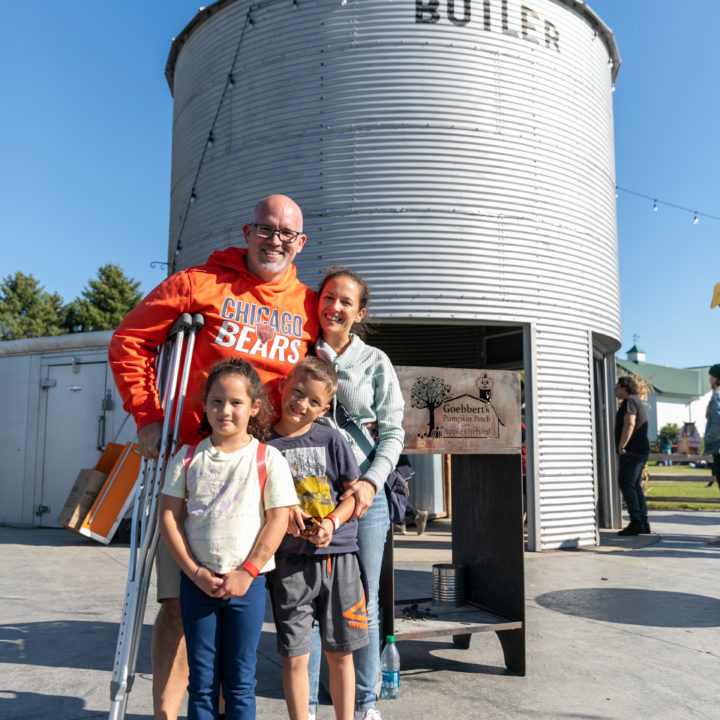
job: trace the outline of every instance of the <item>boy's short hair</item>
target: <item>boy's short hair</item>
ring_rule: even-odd
[[[294,366],[288,375],[288,379],[292,378],[295,372],[302,369],[313,379],[324,384],[331,396],[335,395],[338,385],[338,377],[336,372],[332,365],[325,360],[315,356],[307,356]]]

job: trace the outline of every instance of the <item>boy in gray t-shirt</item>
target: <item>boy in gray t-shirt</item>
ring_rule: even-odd
[[[314,619],[319,621],[324,652],[328,662],[334,707],[338,718],[352,717],[355,698],[355,680],[352,651],[368,644],[366,598],[357,552],[357,522],[346,522],[354,510],[354,498],[340,499],[346,489],[361,476],[353,451],[345,439],[334,429],[313,422],[328,410],[337,386],[337,377],[330,363],[315,357],[307,357],[293,368],[282,389],[280,418],[267,442],[279,450],[289,463],[300,505],[292,511],[288,531],[276,554],[276,569],[269,580],[277,633],[278,651],[282,657],[285,698],[291,715],[309,706],[309,681],[308,672]]]

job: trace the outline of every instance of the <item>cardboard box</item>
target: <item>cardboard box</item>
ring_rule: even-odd
[[[73,530],[78,531],[87,513],[94,501],[107,476],[91,468],[81,469],[70,493],[57,519],[60,524]]]
[[[81,469],[57,520],[61,524],[72,530],[79,532],[84,521],[100,492],[110,472],[124,448],[121,444],[109,443],[94,468]]]

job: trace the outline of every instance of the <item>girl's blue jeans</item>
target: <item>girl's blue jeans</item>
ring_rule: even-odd
[[[358,522],[358,534],[359,556],[366,575],[367,589],[367,605],[369,645],[353,652],[356,683],[356,709],[364,712],[376,706],[377,699],[376,690],[379,672],[380,637],[378,596],[383,553],[390,522],[387,499],[384,488],[380,488],[367,512]],[[319,679],[322,650],[319,626],[316,620],[313,629],[313,638],[309,664],[310,686],[310,712],[317,712]]]
[[[245,595],[224,600],[209,597],[183,573],[181,579],[180,596],[181,612],[186,641],[189,667],[189,679],[188,720],[213,720],[217,717],[219,688],[221,684],[226,704],[226,716],[228,720],[254,720],[256,712],[255,699],[255,679],[256,657],[265,612],[265,578],[261,575],[253,581]]]

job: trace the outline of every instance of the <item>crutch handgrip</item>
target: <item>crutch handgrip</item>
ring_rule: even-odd
[[[179,317],[173,325],[168,333],[168,339],[173,338],[178,332],[188,330],[193,324],[193,317],[188,313],[184,313]]]
[[[198,330],[204,326],[204,318],[202,314],[197,313],[193,315],[192,320],[192,326]]]

